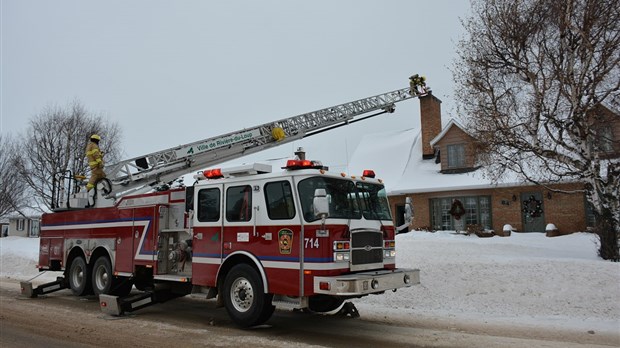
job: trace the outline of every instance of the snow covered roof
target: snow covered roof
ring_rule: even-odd
[[[411,153],[413,150],[413,144],[416,143],[421,136],[418,130],[413,128],[400,131],[395,131],[367,134],[363,136],[359,144],[356,148],[349,162],[349,173],[354,174],[361,173],[366,169],[370,169],[374,170],[378,178],[383,180],[388,188],[392,186],[401,179],[410,160],[415,155]],[[421,151],[418,153],[421,158]]]
[[[459,174],[440,174],[441,164],[435,163],[435,159],[423,160],[422,155],[422,138],[419,129],[412,128],[407,130],[368,134],[364,136],[353,154],[349,163],[349,173],[360,173],[365,169],[372,169],[376,171],[377,177],[383,179],[389,195],[413,193],[433,192],[492,188],[500,186],[515,186],[524,184],[514,180],[506,181],[499,184],[493,184],[490,179],[484,178],[480,170]],[[449,129],[449,125],[443,129]]]
[[[33,220],[37,220],[41,219],[41,214],[36,215],[32,214],[25,215],[13,214],[7,217],[8,221],[13,220],[24,219]]]

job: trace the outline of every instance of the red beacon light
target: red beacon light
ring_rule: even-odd
[[[319,168],[323,168],[321,162],[308,160],[293,160],[293,159],[287,161],[285,169],[300,169]]]
[[[206,170],[203,172],[203,175],[208,179],[215,179],[223,177],[223,176],[222,172],[220,168],[216,168],[218,169],[214,169]]]
[[[364,170],[362,176],[364,177],[371,178],[375,178],[375,172],[372,170]]]

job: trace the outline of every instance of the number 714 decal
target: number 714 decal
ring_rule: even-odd
[[[304,239],[305,243],[305,248],[319,248],[319,238],[306,238]]]

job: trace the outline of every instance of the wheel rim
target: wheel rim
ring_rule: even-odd
[[[82,285],[84,281],[84,270],[81,265],[77,265],[74,269],[72,275],[72,283],[77,287],[75,288],[80,288]]]
[[[231,287],[230,294],[231,302],[235,309],[239,312],[246,312],[251,308],[254,301],[254,294],[253,289],[251,283],[247,279],[243,278],[237,278],[233,283]]]
[[[95,273],[95,282],[97,289],[101,290],[106,288],[107,285],[109,280],[109,275],[104,266],[99,266],[101,267],[98,267]]]

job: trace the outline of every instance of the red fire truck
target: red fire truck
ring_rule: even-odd
[[[55,179],[59,187],[54,212],[42,215],[39,270],[60,271],[64,274],[55,281],[35,288],[28,282],[21,283],[23,295],[33,297],[69,287],[75,296],[98,294],[103,312],[118,315],[187,294],[203,294],[207,298],[217,298],[217,303],[224,306],[234,322],[243,328],[268,321],[276,306],[323,312],[337,309],[346,300],[419,284],[419,271],[415,269],[399,269],[395,267],[395,228],[383,183],[370,170],[355,176],[331,172],[318,161],[307,160],[302,149],[282,168],[273,169],[270,165],[256,164],[224,169],[211,169],[197,172],[195,185],[170,188],[170,183],[179,175],[357,121],[354,117],[376,111],[375,115],[394,111],[394,103],[420,95],[419,91],[406,88],[208,139],[121,162],[105,168],[109,178],[100,181],[95,189],[87,192],[71,173],[59,173]]]

